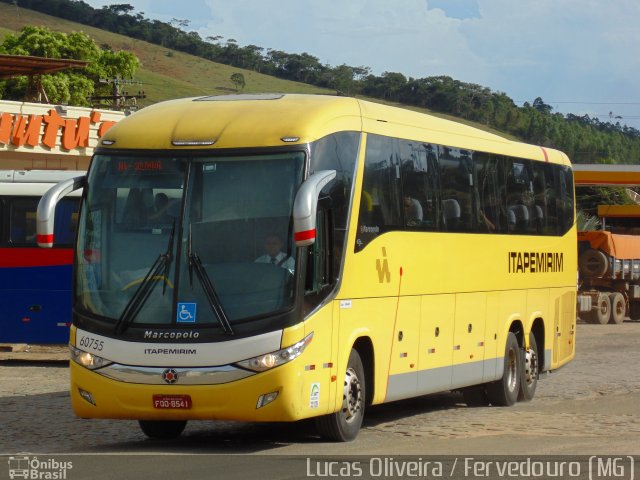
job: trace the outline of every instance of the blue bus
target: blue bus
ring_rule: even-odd
[[[56,183],[85,173],[76,171],[36,170],[0,170],[0,300],[2,304],[0,311],[0,343],[66,344],[69,339],[69,327],[71,323],[71,296],[73,252],[80,194],[75,192],[61,200],[56,209],[56,247],[51,249],[39,249],[36,242],[36,211],[41,195]]]

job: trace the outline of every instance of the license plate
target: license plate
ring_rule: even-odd
[[[192,407],[192,403],[190,395],[153,395],[153,404],[154,408],[159,409],[189,409]]]

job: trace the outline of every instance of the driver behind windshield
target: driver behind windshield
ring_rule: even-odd
[[[264,249],[266,253],[255,260],[256,263],[269,263],[284,268],[293,274],[295,266],[295,262],[293,258],[283,251],[284,243],[281,237],[277,234],[271,233],[266,236],[264,240]]]

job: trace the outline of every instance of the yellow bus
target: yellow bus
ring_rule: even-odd
[[[571,360],[575,354],[576,240],[572,170],[568,158],[559,151],[519,143],[467,126],[420,113],[345,97],[267,94],[216,96],[168,101],[146,108],[122,120],[101,139],[86,176],[60,183],[42,198],[38,211],[39,244],[53,245],[52,211],[60,197],[83,186],[75,259],[71,351],[71,396],[74,412],[81,418],[136,419],[149,437],[170,438],[181,434],[188,420],[294,421],[315,417],[320,436],[339,442],[356,438],[367,406],[441,391],[460,390],[467,403],[504,406],[533,398],[540,372],[552,370]]]

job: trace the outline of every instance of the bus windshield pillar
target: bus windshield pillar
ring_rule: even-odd
[[[316,219],[318,199],[321,191],[328,183],[336,177],[336,170],[323,170],[315,173],[308,178],[301,186],[296,196],[293,208],[294,232],[294,237],[297,247],[312,245],[315,241],[316,235]]]

